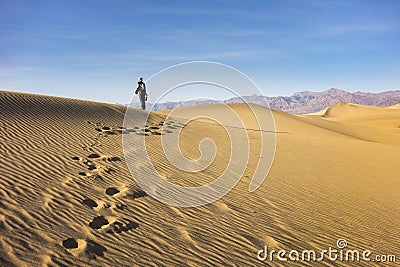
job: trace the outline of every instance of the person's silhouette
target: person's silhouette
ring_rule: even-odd
[[[135,94],[139,94],[139,98],[141,105],[141,107],[144,111],[146,107],[145,101],[146,102],[147,100],[147,95],[148,97],[146,90],[146,86],[144,82],[142,77],[139,77],[137,84],[137,85],[136,89]]]

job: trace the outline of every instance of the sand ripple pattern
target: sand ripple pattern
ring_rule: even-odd
[[[256,170],[253,175],[249,188],[250,193],[255,190],[264,182],[272,165],[275,151],[275,126],[271,110],[267,108],[257,108],[253,105],[249,105],[242,97],[244,95],[261,94],[261,92],[253,82],[241,72],[226,65],[210,62],[190,62],[173,66],[163,70],[149,79],[148,83],[155,92],[163,92],[156,103],[174,91],[189,85],[194,85],[202,86],[211,85],[228,92],[243,100],[254,119],[256,123],[252,129],[248,129],[238,113],[227,104],[219,104],[217,112],[205,105],[196,108],[176,109],[169,113],[167,118],[179,118],[182,125],[186,125],[193,121],[200,121],[211,124],[219,124],[227,134],[230,145],[230,151],[229,160],[224,171],[207,184],[191,187],[177,185],[165,179],[156,169],[150,155],[154,153],[154,147],[146,144],[146,137],[139,138],[131,135],[123,137],[123,142],[125,157],[133,178],[149,195],[166,204],[183,207],[193,207],[207,204],[219,199],[231,191],[240,180],[248,165],[250,146],[247,131],[252,130],[261,132],[260,153],[261,153]],[[162,150],[170,164],[183,172],[190,173],[197,173],[207,170],[214,161],[218,150],[215,142],[209,136],[199,140],[197,148],[193,143],[193,150],[197,150],[201,153],[197,159],[186,158],[179,147],[181,131],[173,131],[161,137]],[[130,128],[134,125],[148,125],[147,118],[138,118],[135,111],[128,109],[125,114],[124,123],[124,128]],[[136,158],[148,159],[138,169]],[[150,174],[144,178],[140,173]],[[165,91],[157,87],[162,86]],[[268,106],[266,100],[264,106]]]
[[[313,249],[318,250],[335,247],[337,239],[344,238],[351,249],[369,249],[378,254],[398,254],[400,239],[399,173],[400,169],[399,131],[400,119],[399,109],[372,109],[342,105],[335,108],[334,117],[296,116],[273,110],[277,128],[277,148],[274,163],[268,177],[257,190],[249,193],[249,187],[260,157],[261,132],[256,129],[257,123],[246,105],[230,105],[244,122],[249,140],[249,163],[239,182],[226,196],[210,204],[189,208],[167,205],[149,196],[132,178],[122,148],[122,137],[146,138],[150,158],[158,172],[171,183],[194,187],[208,183],[223,173],[229,163],[231,143],[223,126],[215,122],[200,120],[187,122],[180,118],[167,118],[163,113],[151,113],[147,125],[134,125],[124,129],[123,122],[126,107],[78,100],[0,91],[0,266],[212,266],[383,266],[375,262],[354,263],[325,261],[317,263],[291,262],[259,262],[256,253],[266,245],[272,249]],[[204,170],[196,173],[185,172],[172,165],[163,152],[161,139],[175,132],[180,132],[179,147],[183,155],[192,161],[201,157],[198,146],[203,138],[211,138],[217,149],[214,161]],[[134,158],[138,175],[146,179],[152,175],[146,171],[144,158]],[[147,113],[135,109],[135,117],[146,121]],[[218,105],[209,105],[214,113],[220,112]],[[398,266],[387,262],[385,266]]]

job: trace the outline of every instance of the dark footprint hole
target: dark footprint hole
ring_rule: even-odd
[[[113,226],[113,232],[118,233],[129,231],[129,230],[138,228],[139,226],[139,224],[135,222],[128,220],[129,221],[125,224],[124,224],[120,222],[115,222]]]
[[[91,159],[96,158],[100,158],[100,155],[99,155],[95,153],[91,154],[87,157],[89,158],[93,158]]]
[[[153,135],[163,135],[159,132],[153,132]]]
[[[106,190],[106,194],[112,196],[120,192],[119,190],[113,187],[108,188]]]
[[[125,229],[129,230],[138,228],[139,226],[139,224],[135,222],[131,221],[126,225]]]
[[[76,156],[72,157],[72,160],[80,160],[80,158]]]
[[[155,130],[156,130],[160,128],[156,126],[152,126],[148,128]]]
[[[97,167],[93,165],[89,165],[88,168],[89,170],[93,170],[97,169]]]
[[[100,132],[103,131],[99,128],[95,128],[96,131]]]
[[[91,208],[99,207],[98,206],[98,205],[94,200],[90,199],[86,199],[82,201],[83,204]]]
[[[79,175],[83,176],[87,176],[85,172],[79,172]]]
[[[104,257],[104,252],[108,251],[107,250],[105,247],[91,240],[87,240],[87,247],[86,249],[87,253],[92,254],[96,256]]]
[[[78,244],[76,240],[73,238],[69,238],[67,239],[62,241],[63,248],[64,247],[68,249],[78,248]]]
[[[109,174],[114,173],[117,171],[112,168],[108,168],[108,169],[104,171]]]
[[[102,216],[97,216],[99,217],[95,217],[92,222],[89,223],[89,227],[93,228],[94,229],[99,229],[103,226],[109,224],[108,220],[106,219]]]
[[[114,157],[110,157],[109,156],[108,161],[111,162],[121,161],[121,158],[116,156],[112,156]]]
[[[140,191],[134,191],[133,194],[129,195],[134,199],[143,197],[148,196],[146,192],[142,190],[138,190]]]
[[[101,128],[103,129],[101,130],[110,130],[112,128],[105,126]]]

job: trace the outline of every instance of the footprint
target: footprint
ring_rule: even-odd
[[[103,130],[107,131],[111,129],[110,127],[105,126],[101,128],[103,129],[101,130]]]
[[[109,224],[109,221],[103,216],[98,216],[94,218],[92,222],[89,223],[89,227],[93,228],[94,229],[99,229],[103,227],[104,226]]]
[[[112,226],[107,231],[107,233],[119,233],[126,232],[130,230],[135,229],[139,227],[139,224],[128,219],[122,219],[123,222],[120,221],[114,222]]]
[[[83,176],[87,176],[88,175],[84,172],[79,172],[79,175]]]
[[[106,190],[106,194],[112,196],[120,192],[119,190],[113,187],[108,188]]]
[[[67,239],[62,241],[63,248],[64,247],[68,249],[71,249],[78,248],[78,242],[73,238],[69,238]]]
[[[87,206],[91,208],[95,208],[98,207],[98,204],[93,200],[89,198],[84,200],[83,199],[82,203]]]
[[[104,171],[109,174],[114,173],[117,171],[112,168],[108,168]]]
[[[138,191],[133,191],[133,193],[127,196],[130,197],[133,199],[139,198],[143,197],[148,196],[146,192],[142,190],[136,190]]]
[[[73,159],[71,160],[78,160],[79,162],[80,158],[76,156],[75,156],[71,158]]]
[[[160,128],[156,126],[150,126],[149,128],[154,130],[158,130]]]
[[[98,153],[95,153],[91,154],[87,157],[92,159],[96,158],[100,158],[100,155],[96,154]]]
[[[96,256],[104,257],[104,252],[108,251],[107,250],[105,247],[91,240],[87,240],[86,248],[85,250],[88,255],[94,257],[92,258],[96,258]]]
[[[121,160],[121,158],[116,156],[112,156],[114,157],[109,157],[106,159],[110,162],[122,161]]]
[[[89,165],[88,168],[90,170],[94,170],[98,168],[94,165]]]
[[[92,240],[88,239],[87,240],[79,239],[77,240],[73,238],[68,238],[62,242],[63,247],[69,250],[74,256],[79,257],[83,255],[96,260],[96,256],[103,257],[104,257],[104,253],[108,250],[105,247],[99,244]]]

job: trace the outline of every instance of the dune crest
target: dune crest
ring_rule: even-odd
[[[392,106],[387,107],[387,109],[400,109],[400,103],[397,104]]]
[[[325,111],[324,116],[328,118],[333,117],[360,115],[361,114],[365,115],[366,114],[370,114],[377,111],[378,110],[382,110],[383,108],[372,106],[368,106],[359,104],[355,104],[351,103],[341,102],[330,107]]]

